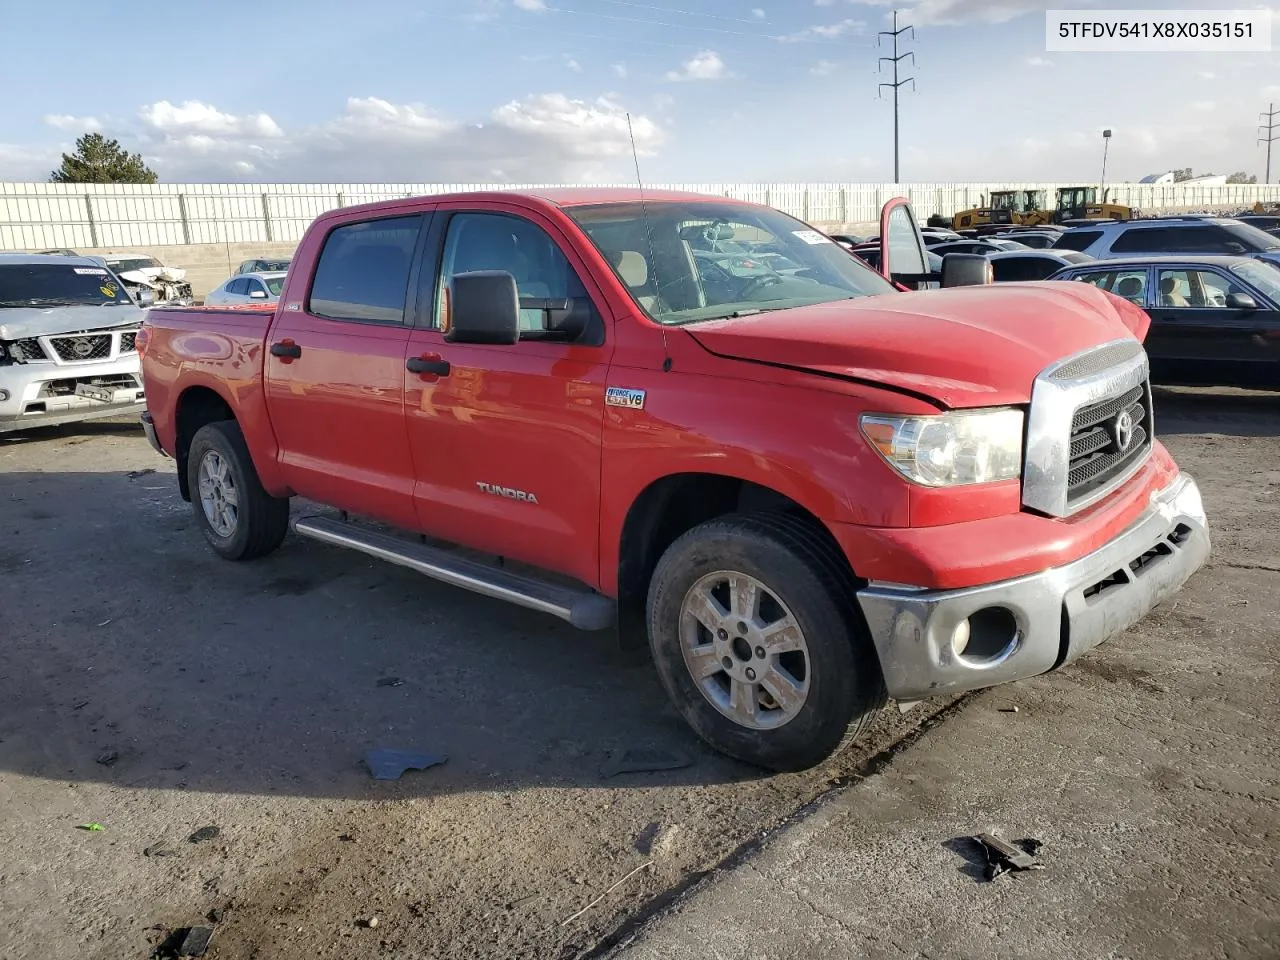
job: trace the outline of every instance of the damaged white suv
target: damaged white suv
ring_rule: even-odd
[[[26,254],[0,254],[0,433],[40,426],[136,413],[146,408],[135,338],[145,314],[116,275],[91,258]]]
[[[186,271],[180,268],[167,266],[149,255],[133,253],[113,253],[104,255],[101,259],[123,282],[127,290],[135,299],[140,299],[141,290],[150,290],[157,305],[170,306],[190,306],[194,304],[191,284],[185,281]]]

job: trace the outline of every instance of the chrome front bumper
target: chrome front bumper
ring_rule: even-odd
[[[1211,549],[1208,526],[1198,486],[1184,473],[1167,489],[1153,495],[1148,509],[1132,525],[1098,550],[1072,563],[1021,578],[957,590],[939,591],[873,582],[857,594],[878,652],[888,692],[895,699],[907,701],[977,689],[1041,674],[1073,660],[1142,619],[1154,607],[1173,594],[1206,560]],[[968,647],[959,655],[953,647],[953,637],[966,621],[970,623]]]

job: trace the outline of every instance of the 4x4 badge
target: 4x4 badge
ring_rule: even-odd
[[[606,391],[605,400],[606,405],[634,409],[643,409],[645,404],[646,391],[619,387],[608,387]]]

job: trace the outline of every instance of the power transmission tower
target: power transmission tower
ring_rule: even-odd
[[[1265,183],[1270,184],[1271,180],[1271,144],[1280,137],[1274,132],[1277,126],[1276,117],[1278,113],[1272,102],[1267,113],[1259,115],[1269,121],[1265,124],[1259,124],[1259,144],[1267,143],[1267,153]],[[1265,129],[1266,137],[1261,135]]]
[[[893,89],[894,131],[894,184],[900,183],[899,148],[899,88],[909,82],[915,90],[915,78],[899,78],[899,63],[909,56],[915,66],[914,53],[909,51],[899,55],[899,37],[909,31],[914,41],[914,28],[909,25],[898,28],[898,10],[893,13],[893,31],[882,31],[877,34],[877,46],[879,46],[882,38],[887,36],[892,38],[893,46],[893,57],[879,57],[878,68],[882,69],[883,63],[888,62],[892,64],[894,82],[878,84],[878,92],[886,87]]]

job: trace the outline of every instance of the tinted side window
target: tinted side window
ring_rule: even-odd
[[[235,280],[228,284],[227,289],[228,293],[234,295],[243,295],[247,293],[247,287],[248,281],[244,278],[240,278]]]
[[[415,215],[347,224],[334,229],[327,237],[319,258],[311,289],[308,310],[315,315],[332,319],[403,323],[407,289],[421,218]]]
[[[1092,244],[1102,236],[1101,231],[1083,231],[1075,232],[1069,231],[1062,234],[1053,245],[1056,248],[1078,251],[1082,251]]]
[[[1011,257],[992,260],[996,282],[1036,281],[1042,280],[1060,268],[1056,262],[1044,258],[1030,257]]]
[[[1161,228],[1137,228],[1125,231],[1118,236],[1112,244],[1111,248],[1112,252],[1163,252],[1174,248],[1170,247],[1166,235],[1171,231]]]
[[[535,335],[554,329],[559,322],[566,319],[565,300],[572,316],[586,310],[594,316],[594,306],[581,280],[555,241],[537,225],[518,217],[498,214],[460,213],[450,219],[445,243],[434,325],[440,328],[450,281],[455,274],[487,270],[508,271],[515,279],[521,300],[520,327],[523,335]],[[554,305],[543,301],[560,301]]]

